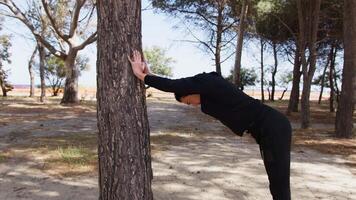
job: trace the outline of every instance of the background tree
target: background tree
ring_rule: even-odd
[[[98,42],[97,48],[98,52],[97,71],[97,100],[98,134],[99,180],[99,200],[152,200],[153,198],[151,187],[152,173],[151,164],[149,130],[144,86],[143,82],[136,78],[132,71],[128,58],[132,50],[136,49],[141,51],[141,0],[112,0],[110,1],[98,1],[97,9],[98,15]]]
[[[155,74],[164,76],[168,77],[172,77],[173,75],[172,69],[171,65],[175,62],[172,57],[167,57],[166,55],[166,51],[156,46],[153,46],[155,47],[145,49],[144,52],[145,59],[149,66],[151,71]]]
[[[355,101],[356,89],[356,35],[356,1],[344,0],[344,24],[343,28],[344,46],[344,64],[342,76],[342,86],[340,99],[338,105],[338,109],[336,115],[336,124],[335,122],[336,135],[339,137],[351,138],[353,135],[353,117]]]
[[[152,0],[152,4],[154,8],[167,14],[174,17],[183,17],[182,23],[194,40],[182,40],[184,41],[197,43],[198,47],[211,54],[215,63],[216,71],[217,73],[221,74],[221,64],[234,54],[229,54],[231,42],[235,37],[233,27],[237,20],[232,17],[231,8],[228,0],[213,0],[209,1],[193,0],[186,1],[174,0],[175,1],[167,0]],[[206,38],[199,38],[195,32],[201,33]],[[222,58],[223,52],[227,52],[225,56]]]
[[[310,94],[311,84],[316,67],[317,53],[317,45],[316,47],[318,29],[319,23],[319,16],[320,10],[321,0],[297,0],[298,17],[299,25],[299,42],[301,61],[302,65],[303,83],[303,87],[301,101],[301,128],[308,128],[310,125]],[[307,51],[309,52],[308,57],[306,56]]]
[[[239,87],[242,87],[242,83],[240,82],[241,78],[240,79],[241,73],[241,62],[242,52],[243,42],[243,38],[245,31],[245,26],[247,25],[246,20],[250,4],[250,1],[248,0],[241,0],[242,3],[241,8],[239,20],[239,24],[236,33],[237,31],[237,39],[235,56],[234,75],[233,74],[234,79],[234,83]]]
[[[38,47],[37,44],[29,60],[28,64],[28,68],[30,79],[30,93],[29,97],[34,97],[35,95],[35,74],[34,69],[35,61],[35,57],[38,50]]]
[[[8,8],[9,13],[2,13],[8,16],[18,19],[31,31],[37,41],[46,48],[49,52],[63,60],[64,60],[67,72],[66,77],[64,94],[61,103],[75,103],[79,102],[78,95],[78,82],[79,70],[75,66],[75,59],[79,51],[80,51],[90,44],[96,41],[96,29],[92,26],[95,22],[94,16],[96,2],[93,0],[71,0],[67,1],[55,0],[41,0],[41,6],[36,0],[30,1],[28,10],[21,10],[19,6],[12,0],[0,0],[0,4]],[[49,29],[54,37],[44,37],[38,25],[38,18],[49,23]],[[30,12],[34,9],[37,10],[38,15],[34,17],[34,12]]]
[[[63,90],[63,85],[66,75],[66,70],[64,61],[52,55],[48,55],[46,60],[45,71],[45,76],[52,90],[52,95],[57,97],[59,92],[62,88]],[[88,58],[80,55],[79,54],[76,58],[76,63],[75,61],[76,68],[78,68],[79,72],[90,69],[89,68],[89,63],[88,65],[89,60]]]
[[[241,78],[240,82],[241,84],[239,88],[239,89],[244,90],[245,87],[248,86],[253,86],[256,84],[257,80],[257,75],[254,69],[242,68],[241,67],[240,80]],[[230,74],[225,78],[232,83],[234,83],[234,78],[233,80],[234,72],[234,68],[230,70]]]
[[[13,88],[13,86],[8,82],[7,77],[8,79],[9,70],[5,70],[4,67],[4,62],[11,63],[10,56],[11,56],[10,51],[11,44],[9,35],[1,35],[0,38],[0,86],[2,90],[3,96],[7,96],[7,92],[12,90]],[[1,25],[2,19],[0,19],[0,31],[1,29]]]
[[[292,82],[293,78],[293,74],[292,72],[288,72],[283,74],[280,76],[280,78],[279,82],[281,87],[285,87],[284,88],[280,97],[279,100],[283,100],[283,98],[285,94],[285,92],[287,92],[289,84]]]
[[[47,59],[46,64],[45,73],[46,79],[47,79],[52,90],[52,95],[54,96],[58,96],[59,91],[63,86],[63,82],[65,78],[66,74],[65,65],[64,66],[64,61],[56,57],[52,56],[51,56]]]

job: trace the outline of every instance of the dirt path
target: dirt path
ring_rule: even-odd
[[[222,125],[211,118],[200,113],[199,109],[177,104],[170,98],[158,95],[159,99],[151,97],[148,101],[148,110],[151,129],[154,179],[153,184],[154,195],[156,200],[199,200],[203,199],[212,200],[263,200],[270,199],[267,177],[259,153],[258,147],[249,136],[241,138],[233,134]],[[42,200],[86,200],[97,199],[97,174],[93,174],[69,178],[60,178],[51,176],[43,172],[40,166],[44,164],[34,159],[28,159],[14,158],[0,164],[0,199],[9,200],[27,199]],[[347,161],[338,156],[319,153],[309,149],[294,148],[292,155],[292,175],[291,180],[293,199],[312,199],[339,200],[356,199],[356,176],[351,172],[352,168],[347,165]],[[11,142],[26,143],[26,138],[46,135],[67,134],[95,134],[96,130],[95,110],[86,108],[79,114],[74,110],[59,106],[55,106],[41,111],[20,113],[13,112],[25,104],[33,109],[36,105],[20,103],[6,109],[0,110],[0,115],[2,119],[0,126],[0,150],[5,148]],[[25,137],[13,136],[14,132]],[[15,118],[26,123],[16,122]],[[37,105],[39,110],[42,105]],[[72,123],[74,118],[76,123]]]

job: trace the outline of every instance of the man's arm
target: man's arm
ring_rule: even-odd
[[[190,77],[178,79],[170,79],[152,75],[146,75],[144,78],[144,82],[148,85],[155,88],[166,92],[170,92],[182,94],[200,94],[205,93],[201,85],[197,79],[196,81],[196,77]]]
[[[134,50],[132,58],[128,57],[132,67],[132,69],[136,77],[143,81],[148,85],[155,88],[166,92],[170,92],[182,94],[199,94],[204,93],[202,86],[198,80],[196,80],[197,76],[178,79],[171,79],[165,78],[150,74],[147,65],[143,60],[140,52]]]

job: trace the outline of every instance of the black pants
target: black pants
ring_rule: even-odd
[[[290,123],[286,117],[281,113],[267,106],[266,106],[262,115],[259,122],[255,124],[259,130],[257,134],[252,134],[256,140],[260,147],[261,155],[262,159],[263,159],[266,171],[267,172],[270,185],[270,191],[273,197],[273,200],[291,200],[290,185],[290,157],[291,135],[291,127]]]

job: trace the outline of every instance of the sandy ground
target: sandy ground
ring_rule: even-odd
[[[148,98],[148,111],[151,129],[153,166],[154,175],[153,184],[154,196],[156,200],[260,200],[271,199],[268,188],[268,182],[264,167],[259,152],[258,147],[248,135],[241,138],[233,134],[221,124],[213,119],[200,113],[199,109],[175,103],[171,97],[155,95],[155,98]],[[0,104],[0,150],[6,149],[8,145],[15,143],[25,143],[39,136],[63,135],[68,134],[96,134],[95,108],[53,106],[49,109],[43,109],[43,105],[25,101],[15,104],[7,102]],[[16,157],[0,163],[0,200],[7,200],[85,200],[98,199],[97,174],[94,172],[83,176],[65,177],[52,176],[42,170],[40,166],[44,164],[40,160]],[[306,148],[294,147],[292,154],[291,175],[292,195],[293,199],[314,199],[337,200],[356,199],[356,175],[352,166],[347,165],[348,161],[337,155],[324,154]],[[12,112],[22,107],[27,107],[20,113]]]

